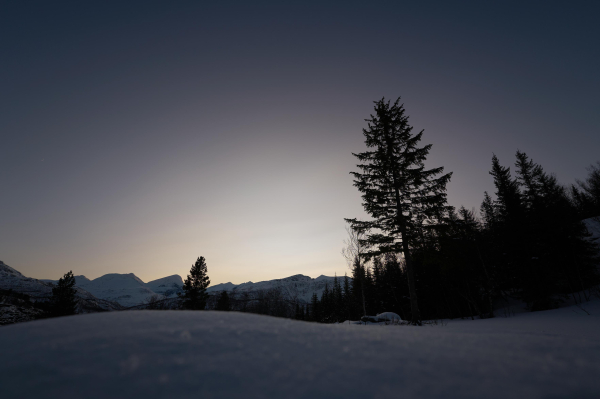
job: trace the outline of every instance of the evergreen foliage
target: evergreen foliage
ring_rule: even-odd
[[[61,316],[72,315],[76,313],[76,306],[77,304],[75,294],[76,294],[75,285],[75,279],[71,270],[61,278],[59,280],[56,286],[52,288],[51,311],[52,316]]]
[[[229,296],[227,292],[228,291],[222,291],[222,292],[219,296],[215,310],[224,311],[230,311],[231,309],[231,304]]]
[[[310,319],[308,319],[312,321],[321,322],[322,321],[321,314],[320,303],[316,293],[313,293],[312,298],[311,296],[310,313]]]
[[[184,309],[195,310],[205,310],[208,295],[206,291],[210,283],[210,280],[207,273],[207,266],[204,257],[200,256],[191,268],[190,273],[184,282],[183,289],[183,294],[180,296],[182,300],[182,305]]]
[[[584,219],[587,218],[600,216],[600,160],[595,165],[591,165],[588,169],[589,174],[585,181],[578,180],[576,185],[571,186],[571,196],[576,207],[580,218]]]
[[[404,257],[411,302],[411,323],[420,325],[421,317],[418,304],[414,270],[411,251],[418,247],[428,235],[428,231],[443,221],[450,208],[446,204],[446,185],[450,179],[451,173],[443,174],[443,167],[425,169],[424,162],[432,145],[418,146],[424,131],[413,134],[403,107],[397,99],[393,105],[383,99],[375,103],[375,114],[368,120],[368,128],[363,130],[368,151],[353,155],[361,162],[357,165],[361,172],[350,172],[354,177],[354,184],[362,194],[363,206],[366,212],[373,218],[369,221],[360,221],[356,219],[346,219],[354,230],[366,232],[364,242],[370,249],[366,255],[370,257],[388,253],[402,253]],[[367,285],[364,280],[363,292]]]

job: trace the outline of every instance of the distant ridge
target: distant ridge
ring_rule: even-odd
[[[95,279],[91,280],[83,276],[75,276],[76,280],[76,287],[82,288],[97,297],[107,300],[116,302],[123,306],[128,307],[139,305],[148,301],[153,297],[160,299],[176,297],[178,293],[182,291],[183,281],[180,275],[174,275],[154,280],[148,283],[144,283],[139,277],[132,273],[121,274],[117,273],[109,273]],[[47,282],[55,283],[57,280],[43,280]]]
[[[82,275],[75,276],[76,280],[76,286],[90,293],[98,298],[115,302],[126,307],[131,307],[143,304],[153,297],[158,299],[175,298],[178,293],[182,292],[183,280],[180,275],[173,275],[161,278],[145,283],[133,273],[120,274],[116,273],[110,273],[92,280]],[[320,299],[327,283],[329,288],[333,288],[334,278],[322,275],[314,279],[308,276],[299,274],[285,278],[258,282],[247,282],[239,284],[234,284],[230,282],[211,286],[206,290],[210,294],[215,294],[224,291],[240,294],[246,293],[252,295],[262,291],[274,289],[279,289],[287,299],[296,300],[302,303],[309,303],[314,292]],[[56,283],[56,280],[42,280],[48,283]],[[343,284],[343,277],[337,279]]]
[[[322,275],[314,279],[308,276],[298,274],[286,278],[263,281],[255,283],[251,282],[242,283],[237,285],[230,282],[211,286],[206,291],[210,293],[216,293],[225,291],[237,294],[254,294],[262,290],[279,289],[284,296],[290,300],[295,300],[301,303],[309,303],[314,292],[320,299],[327,284],[330,289],[333,287],[335,277],[331,277]],[[342,286],[344,277],[338,277],[338,280]]]
[[[51,299],[53,284],[50,282],[36,279],[25,276],[15,269],[7,265],[0,261],[0,304],[0,325],[11,324],[17,322],[32,320],[43,315],[44,311],[37,304],[46,302]],[[120,304],[102,299],[95,296],[81,287],[76,287],[77,313],[92,313],[102,311],[121,310],[124,308]],[[15,297],[13,293],[25,295],[28,299],[24,300],[23,298]]]

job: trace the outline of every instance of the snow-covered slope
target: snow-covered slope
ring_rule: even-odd
[[[20,293],[26,294],[33,298],[48,298],[52,293],[52,284],[48,282],[26,277],[15,269],[7,265],[0,261],[0,289],[7,290],[11,289]]]
[[[88,291],[99,298],[117,302],[124,306],[133,306],[142,303],[156,293],[149,288],[145,286],[145,283],[132,273],[126,274],[121,274],[111,273],[81,284],[77,282],[78,286]]]
[[[174,297],[177,293],[182,291],[183,281],[180,275],[174,275],[151,281],[144,285],[154,292],[162,295],[166,297]]]
[[[280,289],[283,294],[290,300],[298,300],[305,303],[309,303],[314,292],[320,298],[325,288],[326,283],[331,290],[334,282],[334,277],[320,276],[314,279],[300,274],[285,278],[259,282],[255,283],[251,282],[244,283],[237,285],[231,283],[219,284],[208,288],[207,292],[215,292],[226,291],[238,294],[248,293],[250,294],[255,293],[261,290]],[[338,278],[339,282],[343,285],[343,278]]]
[[[136,306],[144,303],[154,296],[158,296],[159,299],[177,297],[177,293],[182,291],[183,282],[181,276],[177,275],[169,276],[146,283],[132,273],[126,274],[110,273],[92,280],[89,279],[84,276],[75,276],[76,282],[76,286],[89,292],[95,296],[106,300],[116,302],[126,307]],[[57,280],[43,280],[49,283],[56,283]]]
[[[0,352],[6,361],[0,362],[0,383],[3,399],[24,398],[188,398],[420,398],[576,398],[600,398],[600,305],[596,302],[583,305],[591,315],[576,307],[522,314],[509,318],[452,321],[442,324],[419,327],[401,326],[327,325],[232,312],[156,311],[113,312],[35,321],[0,328]]]
[[[49,300],[52,294],[53,283],[32,278],[26,277],[15,269],[7,265],[0,261],[0,290],[11,290],[17,293],[27,295],[33,302],[44,302]],[[89,292],[82,288],[76,286],[77,305],[76,309],[78,313],[87,313],[110,310],[119,310],[123,308],[117,303],[112,302],[96,297]],[[0,306],[0,324],[8,324],[12,322],[31,320],[35,315],[30,305],[23,307],[12,304],[9,306]],[[0,297],[0,302],[4,302]]]

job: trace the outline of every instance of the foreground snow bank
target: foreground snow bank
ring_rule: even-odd
[[[594,302],[584,306],[590,315],[576,307],[520,315],[510,318],[454,322],[422,327],[396,326],[326,325],[236,313],[176,311],[131,311],[91,314],[29,322],[0,328],[0,385],[3,398],[168,398],[515,398],[600,398],[600,303]]]

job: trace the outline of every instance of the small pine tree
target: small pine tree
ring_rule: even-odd
[[[316,293],[313,293],[312,297],[311,298],[311,311],[310,309],[311,320],[317,322],[321,322],[320,310],[320,306],[319,300]],[[307,314],[309,313],[307,310]]]
[[[349,280],[346,273],[344,277],[343,300],[343,320],[350,320],[353,312],[353,297],[351,293],[350,285]]]
[[[484,224],[487,229],[492,229],[494,225],[497,221],[497,215],[494,207],[493,200],[486,190],[484,193],[484,199],[481,206],[481,216],[482,214]]]
[[[327,282],[326,281],[324,290],[321,297],[320,303],[321,317],[321,321],[327,323],[332,322],[331,301],[331,292],[329,289]]]
[[[333,307],[334,321],[340,322],[344,320],[343,307],[344,309],[343,293],[341,285],[338,278],[337,279],[337,273],[334,277],[333,300]]]
[[[75,279],[71,270],[61,278],[59,280],[56,286],[52,288],[51,311],[52,315],[56,317],[61,316],[72,315],[76,313],[76,302],[75,295],[76,291],[74,287],[75,283]]]
[[[228,294],[227,291],[223,291],[219,296],[215,310],[224,311],[231,311],[231,302]]]
[[[183,289],[183,294],[179,296],[182,298],[183,302],[182,304],[185,309],[194,310],[203,310],[205,309],[208,296],[206,289],[210,284],[210,280],[207,274],[207,266],[204,257],[200,256],[191,269],[189,274],[184,282]]]
[[[303,320],[304,318],[303,305],[302,307],[297,303],[296,302],[295,309],[295,317],[293,317],[297,320]]]

